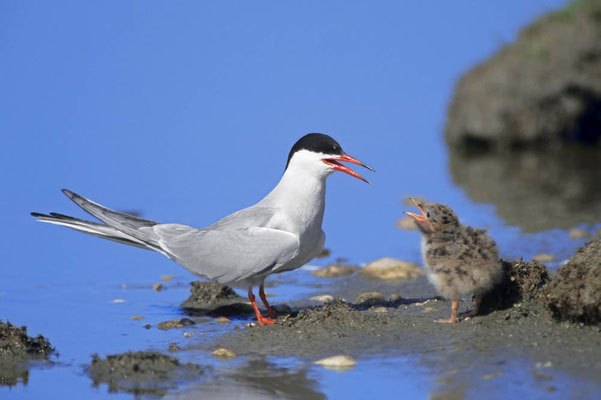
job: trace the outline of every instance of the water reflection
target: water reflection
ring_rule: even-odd
[[[464,188],[471,199],[477,202],[494,204],[498,215],[511,225],[519,226],[525,232],[537,232],[558,228],[564,229],[597,222],[601,219],[601,148],[589,148],[573,145],[564,148],[544,151],[530,150],[504,154],[500,153],[470,154],[452,151],[449,158],[449,168],[455,183]]]
[[[174,397],[183,399],[210,398],[249,399],[299,399],[320,400],[327,399],[325,395],[317,390],[319,382],[309,377],[307,368],[300,366],[296,368],[290,368],[279,366],[269,361],[264,357],[258,357],[250,360],[236,369],[223,371],[213,380]]]

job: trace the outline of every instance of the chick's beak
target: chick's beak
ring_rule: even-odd
[[[427,220],[426,218],[426,214],[423,209],[420,202],[419,202],[414,198],[410,197],[410,199],[415,205],[417,207],[421,214],[417,214],[409,212],[403,212],[407,215],[412,218],[420,225],[428,229],[430,229],[430,225]]]
[[[372,184],[359,174],[353,170],[339,163],[339,161],[351,163],[359,165],[364,167],[374,172],[376,171],[373,168],[353,157],[347,154],[341,155],[343,156],[324,159],[322,161],[327,165],[331,166],[335,170],[343,172],[348,174],[369,184]]]

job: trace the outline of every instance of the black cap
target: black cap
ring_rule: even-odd
[[[329,136],[321,133],[309,133],[298,140],[293,146],[289,154],[286,166],[286,169],[292,157],[297,151],[304,150],[331,155],[344,155],[342,148],[338,142]]]

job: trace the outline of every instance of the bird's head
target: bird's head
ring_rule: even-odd
[[[411,201],[413,202],[420,212],[420,214],[405,212],[405,214],[414,219],[415,222],[419,229],[425,234],[431,234],[443,230],[459,226],[459,221],[456,215],[450,207],[440,203],[431,203],[417,200],[417,199],[410,197]]]
[[[289,154],[286,169],[301,169],[305,171],[309,171],[318,176],[322,176],[326,177],[335,171],[340,171],[348,174],[365,182],[370,183],[355,171],[340,163],[345,162],[360,165],[372,171],[375,171],[371,167],[344,152],[340,144],[328,135],[317,133],[311,133],[304,136],[295,143]]]

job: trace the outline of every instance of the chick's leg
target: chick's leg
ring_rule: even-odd
[[[454,323],[458,322],[457,314],[458,308],[458,301],[456,297],[452,298],[452,313],[450,318],[448,319],[440,319],[435,321],[435,322],[442,323]]]

